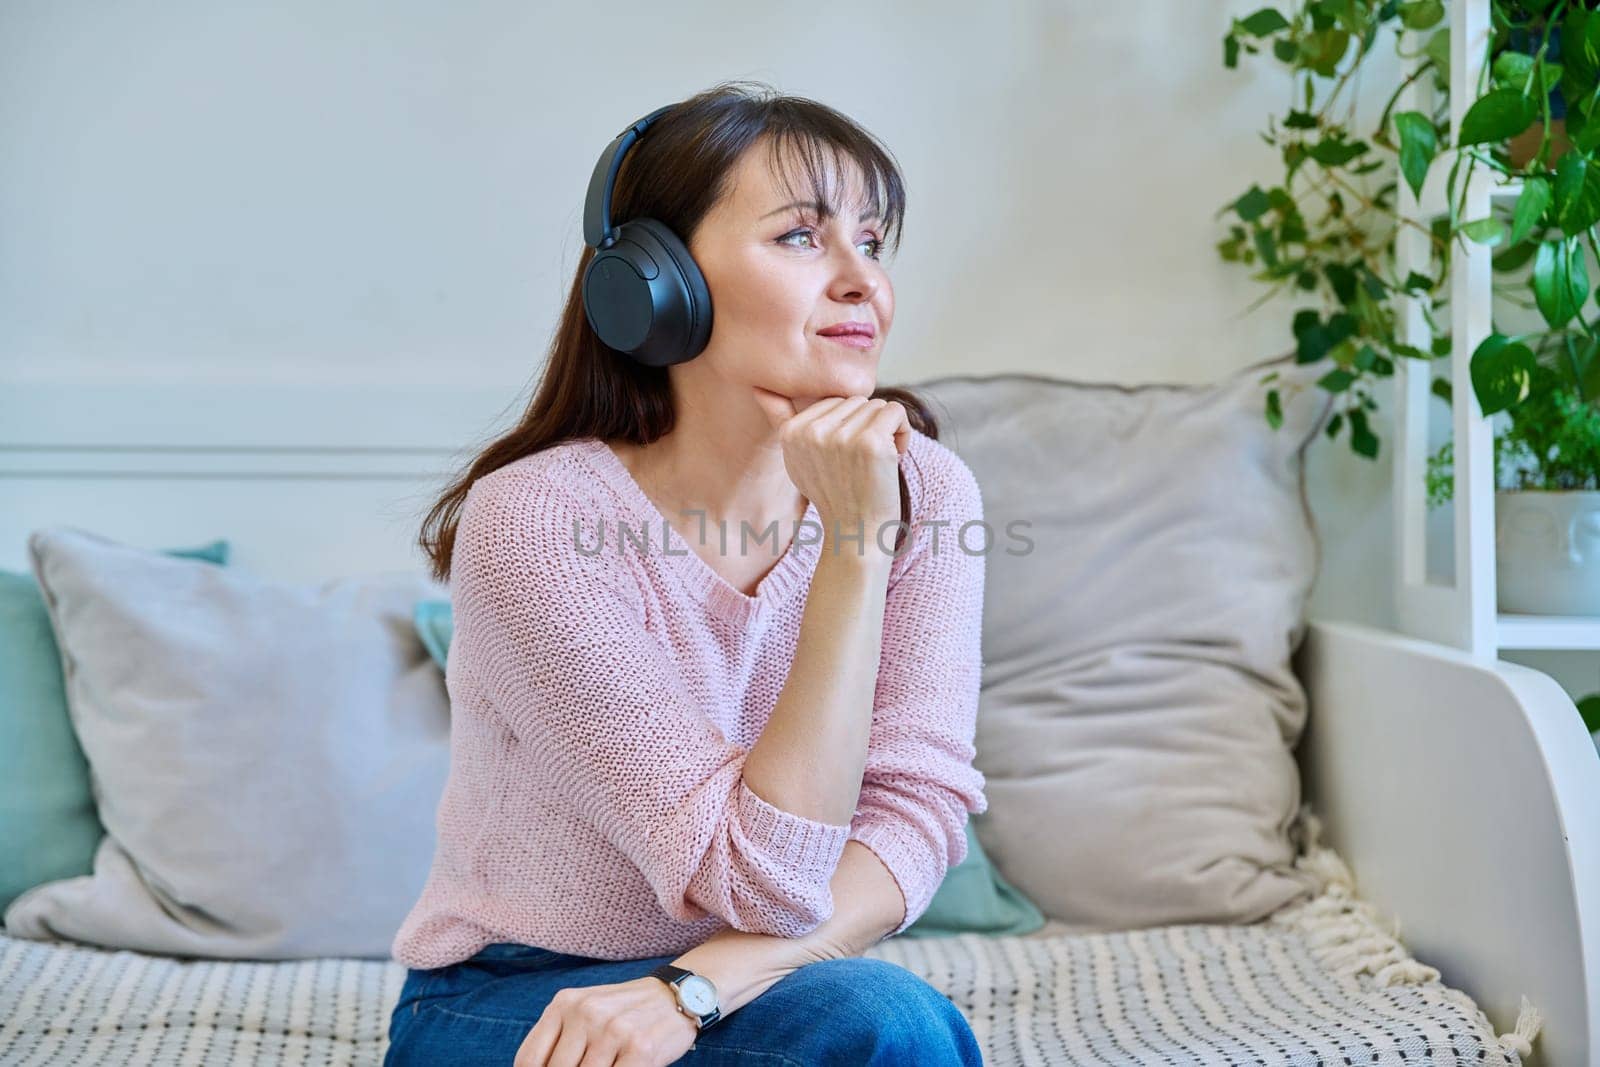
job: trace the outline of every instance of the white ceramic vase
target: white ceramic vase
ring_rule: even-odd
[[[1577,615],[1600,616],[1600,491],[1501,490],[1496,492],[1496,561],[1498,606],[1500,611],[1542,615]]]

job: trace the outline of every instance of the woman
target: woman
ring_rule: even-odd
[[[972,767],[984,561],[958,534],[983,518],[977,484],[912,393],[876,387],[877,366],[895,306],[882,255],[903,214],[903,185],[889,154],[849,119],[815,102],[725,83],[668,109],[622,158],[611,208],[616,219],[657,218],[684,240],[709,289],[715,322],[702,353],[668,366],[648,366],[602,344],[583,308],[582,277],[595,252],[586,248],[539,388],[519,426],[485,449],[430,511],[422,540],[439,580],[450,580],[456,627],[446,677],[452,704],[452,757],[430,877],[393,945],[408,974],[390,1025],[388,1062],[649,1067],[674,1063],[981,1064],[968,1022],[947,997],[905,968],[858,954],[919,918],[949,867],[965,858],[965,819],[986,809],[982,775]],[[841,322],[871,336],[838,340]]]

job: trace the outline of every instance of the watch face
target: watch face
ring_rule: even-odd
[[[717,996],[714,985],[707,979],[698,975],[691,975],[678,984],[682,1000],[689,1009],[699,1015],[704,1015],[717,1007]]]

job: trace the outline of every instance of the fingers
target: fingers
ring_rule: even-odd
[[[904,406],[896,401],[885,398],[848,398],[849,403],[842,403],[827,414],[827,428],[838,432],[841,436],[851,438],[864,436],[870,438],[884,437],[892,440],[896,453],[903,455],[909,445],[911,425]]]
[[[903,455],[908,447],[912,427],[904,405],[888,398],[846,397],[825,397],[797,412],[779,425],[788,425],[791,432],[796,432],[804,425],[819,439],[838,433],[846,437],[854,437],[867,428],[890,437],[897,453]],[[777,400],[781,400],[793,410],[793,404],[788,398],[757,387],[758,394],[765,394],[764,410],[774,411],[778,410]]]
[[[548,1067],[577,1067],[585,1061],[585,1055],[588,1044],[586,1036],[579,1026],[563,1026],[561,1034],[548,1059]]]
[[[614,1067],[659,1067],[662,1061],[651,1057],[649,1053],[643,1050],[637,1050],[624,1053],[616,1061]],[[667,1062],[678,1062],[676,1060]]]
[[[852,397],[827,396],[818,399],[806,406],[798,409],[797,415],[786,424],[785,432],[791,434],[833,424],[832,416],[850,408]]]
[[[843,436],[855,437],[868,427],[879,412],[889,402],[881,398],[873,398],[867,400],[845,415],[838,424],[838,429]]]
[[[903,405],[896,401],[888,401],[883,408],[878,410],[873,417],[873,428],[892,433],[897,453],[904,455],[910,443],[911,425],[906,411]]]
[[[670,994],[662,996],[666,988],[655,977],[602,986],[572,987],[558,990],[517,1051],[512,1067],[659,1067],[677,1061],[693,1044],[698,1031],[692,1020],[680,1012]]]
[[[521,1045],[515,1057],[513,1067],[545,1067],[549,1062],[551,1052],[561,1032],[561,1013],[548,1005]]]
[[[833,437],[844,423],[861,408],[867,405],[866,398],[853,396],[849,397],[826,397],[809,406],[796,418],[795,433],[803,426],[814,440]]]
[[[575,1067],[615,1067],[618,1053],[616,1045],[610,1042],[590,1040],[587,1044],[582,1058]]]

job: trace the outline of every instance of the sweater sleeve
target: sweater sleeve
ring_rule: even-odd
[[[575,496],[558,484],[510,480],[489,485],[482,478],[471,487],[461,512],[451,561],[457,648],[511,732],[571,788],[577,814],[622,852],[643,873],[665,913],[684,923],[713,914],[740,931],[787,937],[801,937],[832,915],[831,881],[850,828],[813,820],[774,806],[750,788],[742,776],[749,749],[729,741],[692,694],[671,653],[644,625],[644,599],[635,573],[612,539],[595,551],[596,522],[585,518],[578,536]]]
[[[950,463],[927,475],[928,510],[923,522],[946,523],[919,529],[902,573],[887,592],[884,635],[863,784],[849,836],[873,849],[894,877],[905,900],[905,917],[889,936],[900,933],[923,914],[950,867],[965,859],[967,814],[987,810],[983,775],[972,765],[981,670],[981,623],[987,538],[981,526],[969,529],[964,550],[960,536],[962,525],[984,517],[978,485],[967,466],[950,454]]]

